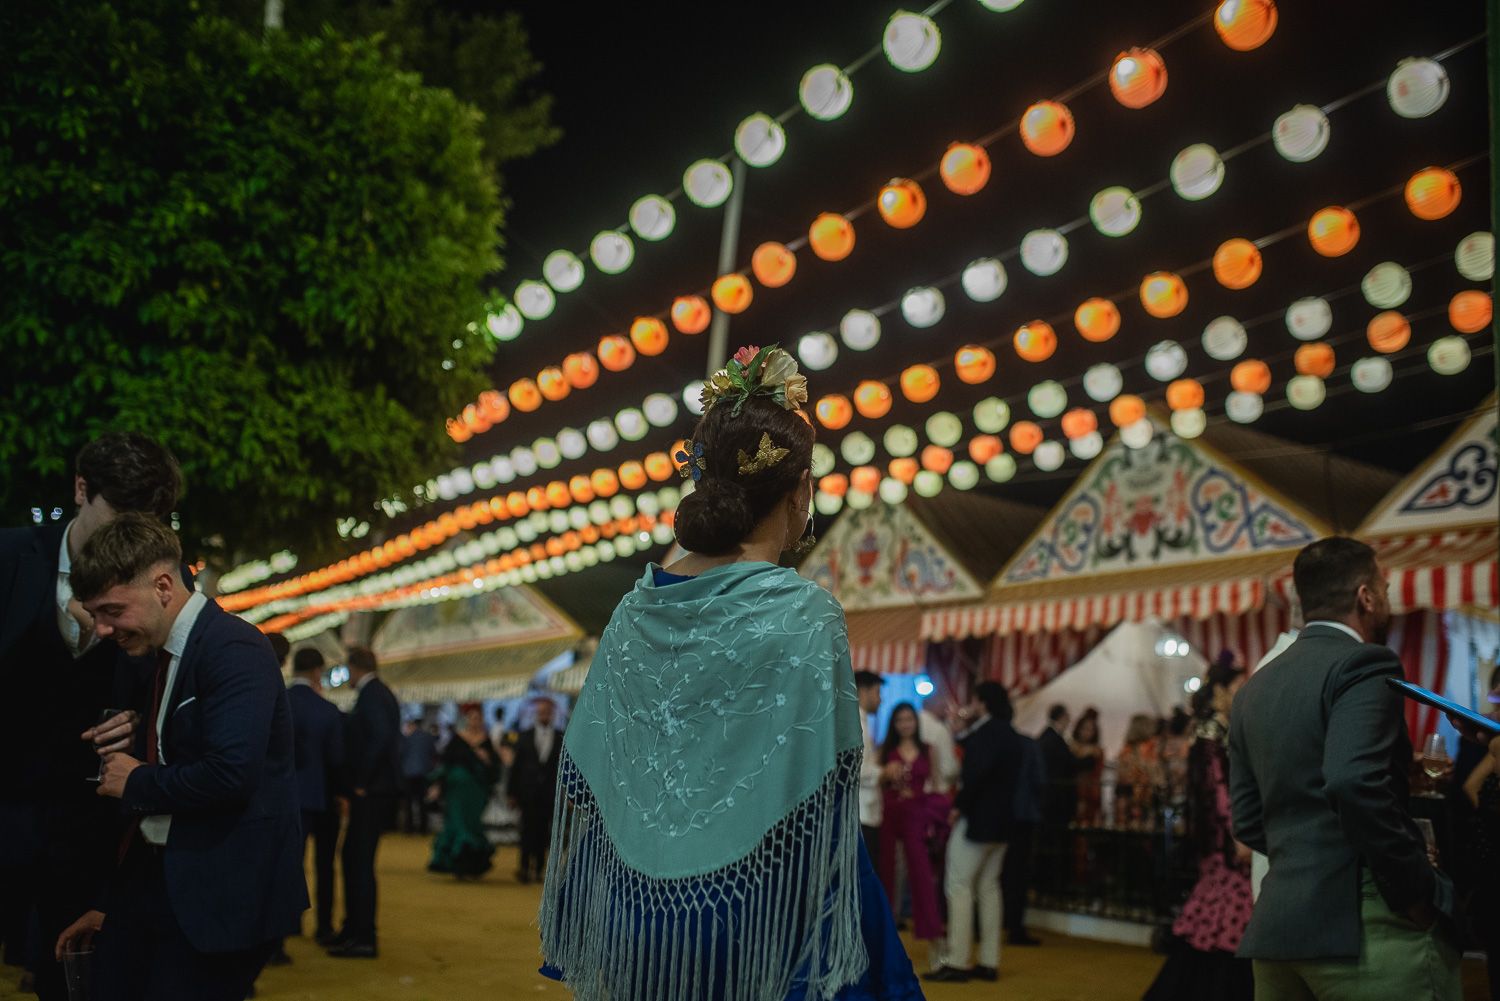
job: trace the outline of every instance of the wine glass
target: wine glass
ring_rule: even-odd
[[[1441,778],[1450,768],[1450,759],[1447,753],[1445,743],[1440,735],[1435,732],[1428,735],[1424,741],[1422,755],[1423,770],[1429,779],[1435,781]]]

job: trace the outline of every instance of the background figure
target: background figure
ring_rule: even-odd
[[[928,943],[930,967],[935,971],[942,966],[943,928],[932,856],[934,847],[946,837],[948,800],[934,792],[934,756],[920,736],[917,712],[910,703],[900,703],[892,713],[882,751],[883,818],[878,870],[888,898],[893,902],[900,899],[896,891],[896,854],[899,848],[905,860],[916,937]]]
[[[1147,714],[1136,714],[1131,717],[1121,751],[1117,759],[1115,806],[1116,824],[1124,828],[1151,828],[1155,821],[1154,813],[1155,791],[1162,785],[1160,756],[1156,739],[1157,719]]]
[[[507,792],[513,807],[521,812],[520,866],[516,878],[523,884],[542,877],[545,871],[547,847],[550,841],[557,782],[560,735],[553,727],[554,705],[550,699],[540,698],[534,702],[535,719],[534,726],[521,732],[515,746],[516,759],[511,769]]]
[[[1090,708],[1085,710],[1074,727],[1069,745],[1073,758],[1072,766],[1075,777],[1077,803],[1074,818],[1079,825],[1085,827],[1099,827],[1103,821],[1102,804],[1102,787],[1105,754],[1101,745],[1097,709]]]
[[[436,736],[419,720],[409,720],[404,725],[401,746],[401,763],[403,794],[398,828],[405,834],[427,834],[429,829],[428,803],[427,798],[430,774],[437,765]]]
[[[1037,744],[1042,756],[1047,783],[1043,799],[1041,826],[1039,832],[1036,882],[1041,897],[1061,895],[1069,879],[1071,857],[1069,827],[1073,822],[1078,809],[1076,778],[1077,763],[1068,741],[1068,731],[1072,716],[1063,704],[1053,704],[1048,711],[1048,726],[1037,736]]]
[[[328,954],[340,958],[374,958],[377,954],[377,884],[375,870],[378,843],[382,832],[390,826],[399,792],[400,710],[397,698],[377,676],[378,664],[374,653],[364,647],[354,647],[347,652],[351,681],[359,695],[345,726],[350,792],[348,820],[342,853],[346,917],[340,940],[331,946]]]
[[[483,816],[492,788],[498,777],[498,764],[484,727],[482,709],[477,703],[462,706],[454,737],[445,748],[440,765],[430,778],[441,786],[444,804],[444,827],[434,842],[428,870],[437,873],[450,873],[461,879],[477,879],[492,867],[493,848],[484,831]]]
[[[858,698],[864,747],[859,780],[860,821],[867,852],[873,857],[879,857],[878,845],[882,816],[882,795],[880,787],[881,764],[878,750],[873,739],[873,718],[880,708],[882,683],[878,674],[864,670],[854,672]]]
[[[928,709],[925,704],[918,712],[918,735],[930,752],[933,769],[933,792],[945,794],[951,793],[959,777],[960,767],[953,736],[946,722],[946,703],[934,705],[941,713]]]
[[[326,663],[321,653],[312,647],[298,650],[293,658],[294,676],[287,691],[293,719],[295,755],[302,821],[304,859],[309,839],[313,844],[316,911],[315,940],[321,946],[333,945],[335,938],[332,916],[334,895],[334,863],[341,821],[335,796],[344,787],[345,741],[342,713],[322,695],[321,677]]]
[[[1472,927],[1479,946],[1485,951],[1491,1001],[1500,1001],[1500,772],[1494,756],[1466,740],[1460,749],[1458,779],[1461,775],[1460,792],[1472,812],[1467,818],[1467,896]],[[1492,673],[1486,715],[1493,719],[1500,717],[1500,667]]]
[[[1189,754],[1194,741],[1193,715],[1180,708],[1176,707],[1167,725],[1161,748],[1161,759],[1163,783],[1163,804],[1172,811],[1174,818],[1182,818],[1186,811],[1189,793]],[[1231,671],[1236,671],[1232,652],[1224,651],[1219,660],[1223,667]]]
[[[1045,767],[1039,744],[1032,738],[1018,733],[1023,751],[1021,770],[1016,782],[1012,814],[1012,827],[1002,871],[1002,894],[1007,944],[1022,946],[1040,945],[1040,941],[1028,934],[1025,921],[1031,882],[1031,863],[1039,826],[1043,818],[1042,810],[1046,791]]]

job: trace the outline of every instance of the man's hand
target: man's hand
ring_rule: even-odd
[[[136,733],[140,717],[133,709],[111,716],[107,721],[85,731],[80,735],[82,739],[93,743],[98,754],[102,756],[129,749]]]
[[[104,769],[97,791],[98,795],[122,799],[129,775],[143,763],[125,753],[114,753],[104,757]]]
[[[1481,727],[1462,717],[1455,715],[1448,715],[1447,719],[1463,738],[1479,745],[1489,747],[1492,754],[1496,754],[1496,742],[1500,737],[1489,730]]]
[[[91,909],[61,933],[55,945],[55,959],[61,962],[64,952],[84,952],[91,946],[94,936],[102,927],[105,917],[103,912]]]

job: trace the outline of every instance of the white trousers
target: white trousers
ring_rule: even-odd
[[[945,886],[948,903],[947,965],[961,969],[969,969],[974,941],[974,914],[977,901],[979,917],[978,965],[999,969],[1002,904],[1000,877],[1007,845],[1003,843],[973,842],[966,837],[967,819],[962,817],[954,828],[947,846]]]

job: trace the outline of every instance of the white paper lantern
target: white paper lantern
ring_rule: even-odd
[[[1410,274],[1405,268],[1394,262],[1387,261],[1376,265],[1362,278],[1361,291],[1368,304],[1378,309],[1394,309],[1407,301],[1413,288]]]
[[[1390,361],[1382,356],[1373,356],[1360,359],[1353,364],[1350,374],[1352,383],[1357,390],[1366,393],[1378,393],[1389,387],[1393,378],[1393,371]]]
[[[701,416],[704,412],[701,396],[705,383],[701,380],[696,380],[689,383],[682,391],[681,398],[688,411],[695,416]]]
[[[995,258],[984,257],[974,260],[967,265],[962,273],[961,280],[962,287],[971,300],[984,303],[996,300],[1003,294],[1007,286],[1008,278],[1003,264]]]
[[[587,567],[581,551],[573,551],[565,554],[564,559],[567,568],[569,572],[580,572]]]
[[[1179,152],[1173,160],[1169,170],[1169,177],[1174,190],[1182,198],[1192,201],[1205,199],[1217,191],[1223,182],[1225,170],[1221,157],[1211,145],[1204,143],[1189,145]]]
[[[1020,246],[1020,254],[1023,266],[1034,275],[1045,277],[1056,274],[1065,264],[1068,256],[1068,241],[1057,229],[1044,229],[1031,230],[1024,236]]]
[[[1328,118],[1319,107],[1300,103],[1277,118],[1272,129],[1273,144],[1280,155],[1289,161],[1298,163],[1312,161],[1327,148],[1330,136],[1330,126]]]
[[[988,461],[985,466],[985,474],[992,482],[1003,483],[1013,478],[1016,472],[1016,461],[1010,453],[1001,453]]]
[[[845,436],[840,445],[840,451],[846,462],[856,466],[868,464],[874,457],[876,453],[876,447],[874,442],[865,432],[855,431]]]
[[[514,465],[508,456],[498,455],[492,457],[489,464],[497,484],[502,485],[508,484],[515,480],[517,474]]]
[[[624,440],[633,442],[641,440],[649,432],[649,425],[644,415],[638,408],[624,408],[618,412],[615,418],[615,425],[620,435]]]
[[[636,498],[635,505],[637,513],[650,517],[654,517],[659,514],[661,509],[658,499],[652,493],[643,493]]]
[[[963,422],[952,412],[940,411],[928,418],[925,425],[926,435],[931,443],[944,448],[950,448],[957,444],[963,433]]]
[[[522,477],[530,476],[536,473],[538,469],[538,463],[533,453],[525,447],[515,447],[510,454],[510,459],[518,475]]]
[[[1322,404],[1326,396],[1325,381],[1315,375],[1296,375],[1287,383],[1286,394],[1288,400],[1294,408],[1305,411],[1315,409]]]
[[[505,342],[514,340],[522,330],[524,323],[522,316],[516,306],[512,303],[505,303],[499,311],[488,315],[486,321],[486,326],[491,335],[498,341]]]
[[[557,435],[557,443],[563,457],[569,460],[574,460],[582,457],[588,451],[588,443],[583,433],[574,428],[562,428]]]
[[[618,494],[609,500],[610,512],[615,519],[623,519],[631,517],[634,513],[632,497],[622,494]]]
[[[677,403],[671,396],[663,393],[654,393],[644,399],[642,409],[649,423],[657,427],[666,427],[672,424],[677,418],[679,412]]]
[[[1205,326],[1202,336],[1202,344],[1205,351],[1213,360],[1228,361],[1237,358],[1245,351],[1248,341],[1247,333],[1243,325],[1237,320],[1228,316],[1220,316]]]
[[[1100,363],[1088,368],[1083,377],[1083,386],[1086,394],[1093,400],[1100,403],[1109,403],[1123,390],[1123,377],[1118,367],[1110,363]]]
[[[927,15],[905,11],[898,11],[891,17],[884,32],[882,44],[885,54],[894,67],[907,72],[917,72],[928,68],[936,59],[941,46],[941,36],[936,24]]]
[[[613,541],[613,547],[617,556],[626,559],[631,558],[637,551],[637,544],[633,535],[623,534],[615,537]]]
[[[1096,430],[1070,440],[1069,448],[1075,458],[1085,461],[1095,458],[1103,448],[1103,439],[1100,433]]]
[[[814,506],[818,514],[827,517],[833,517],[842,509],[843,499],[837,495],[828,493],[820,490],[816,492],[814,499]]]
[[[619,442],[619,436],[614,426],[609,420],[599,419],[592,422],[587,426],[586,433],[587,439],[595,451],[604,452],[612,450]]]
[[[1092,223],[1102,234],[1112,237],[1119,237],[1129,234],[1138,226],[1141,216],[1141,205],[1134,193],[1122,186],[1111,186],[1100,191],[1090,200],[1089,215]]]
[[[496,485],[492,470],[487,462],[474,465],[470,472],[474,484],[478,489],[485,490],[491,489]]]
[[[755,113],[744,119],[737,127],[734,136],[734,148],[741,159],[751,167],[767,167],[778,161],[786,149],[786,137],[782,125],[773,118],[763,113]]]
[[[1007,12],[1012,11],[1020,6],[1023,0],[980,0],[981,5],[988,10],[995,12]]]
[[[612,540],[602,540],[594,546],[596,551],[598,560],[602,563],[607,563],[615,560],[615,554]]]
[[[590,245],[590,256],[597,269],[606,274],[612,275],[621,273],[629,268],[634,258],[634,245],[630,237],[620,231],[608,230],[596,234]]]
[[[1060,468],[1066,458],[1065,448],[1060,442],[1053,440],[1047,440],[1038,445],[1032,454],[1032,460],[1038,469],[1049,472]]]
[[[592,523],[596,525],[601,526],[612,520],[608,502],[602,498],[588,504],[588,512]]]
[[[1307,341],[1316,340],[1325,336],[1332,327],[1332,312],[1329,303],[1321,297],[1307,297],[1298,300],[1289,307],[1285,315],[1285,320],[1288,331],[1298,340]]]
[[[826,332],[817,331],[806,334],[798,341],[797,354],[807,368],[814,371],[821,371],[827,369],[836,361],[838,354],[838,345],[836,340]]]
[[[919,445],[919,439],[914,429],[908,426],[896,423],[886,430],[883,436],[883,442],[886,452],[894,457],[901,458],[909,457],[915,454]]]
[[[1035,385],[1029,390],[1027,399],[1029,408],[1036,417],[1046,420],[1059,416],[1067,407],[1067,393],[1063,386],[1055,380],[1046,380]]]
[[[541,469],[553,469],[560,465],[562,458],[560,450],[554,439],[542,437],[536,440],[532,446],[532,451]]]
[[[596,566],[601,560],[596,548],[591,546],[588,546],[577,551],[586,569]]]
[[[1145,367],[1149,375],[1159,381],[1169,382],[1180,377],[1186,371],[1188,360],[1185,349],[1176,341],[1164,340],[1154,345],[1148,350],[1145,360]]]
[[[812,451],[811,468],[813,476],[820,478],[833,472],[836,462],[836,457],[832,449],[825,444],[820,442],[814,444]]]
[[[948,471],[948,483],[959,491],[966,491],[974,488],[978,483],[980,472],[977,466],[972,462],[965,460],[961,460],[954,463]]]
[[[581,530],[587,527],[589,523],[588,511],[586,506],[582,505],[574,505],[567,510],[569,527],[573,530]]]
[[[455,490],[459,495],[470,493],[476,488],[471,472],[466,468],[461,467],[453,470],[449,475]]]
[[[679,504],[683,495],[682,491],[677,487],[670,484],[657,492],[657,496],[664,510],[674,510]]]
[[[840,334],[846,346],[857,351],[863,351],[871,349],[879,342],[881,331],[880,319],[874,314],[863,309],[850,309],[840,322]]]
[[[575,254],[565,250],[555,250],[544,259],[542,270],[544,278],[557,292],[568,293],[581,286],[584,276],[583,264]]]
[[[920,497],[927,498],[935,497],[943,490],[944,480],[941,475],[933,471],[924,469],[916,473],[913,483],[913,489]]]
[[[1120,429],[1121,442],[1128,448],[1137,450],[1146,447],[1151,441],[1154,436],[1155,430],[1153,423],[1148,417],[1143,417]]]
[[[544,319],[554,311],[556,299],[553,290],[546,284],[533,280],[527,280],[520,283],[514,293],[513,300],[521,313],[526,319],[537,320]]]
[[[1261,417],[1264,405],[1262,397],[1258,394],[1235,391],[1227,395],[1225,404],[1227,415],[1231,420],[1241,424],[1250,424]]]
[[[945,313],[945,299],[940,290],[929,286],[920,286],[908,290],[903,296],[901,302],[902,315],[911,326],[921,329],[932,327],[941,320]]]
[[[1010,420],[1010,408],[1006,402],[996,397],[989,397],[976,404],[973,411],[974,424],[982,433],[997,434],[1007,426]]]
[[[658,195],[647,195],[638,199],[631,207],[629,214],[629,222],[632,230],[642,239],[653,242],[662,240],[671,234],[675,225],[675,210],[669,201]]]
[[[867,509],[871,507],[874,499],[873,495],[859,490],[851,489],[846,492],[845,501],[850,509],[858,511]]]
[[[1200,407],[1173,411],[1171,415],[1170,422],[1173,433],[1183,439],[1191,439],[1196,438],[1202,434],[1206,427],[1206,415]]]
[[[908,495],[908,486],[901,481],[891,477],[885,477],[879,485],[879,497],[885,504],[893,506],[903,503]]]
[[[1434,113],[1446,102],[1449,91],[1449,80],[1443,66],[1434,60],[1426,58],[1408,58],[1400,61],[1387,82],[1387,96],[1392,109],[1400,116],[1411,119],[1426,117]]]
[[[799,99],[805,111],[816,120],[829,121],[839,118],[848,110],[852,101],[852,81],[842,69],[832,64],[821,64],[810,69],[804,74],[799,85]]]
[[[1466,279],[1477,282],[1488,282],[1494,277],[1494,241],[1492,233],[1485,231],[1479,231],[1470,234],[1461,240],[1455,251],[1455,263],[1458,271]]]
[[[716,160],[702,159],[691,165],[684,173],[683,186],[688,198],[696,205],[706,208],[713,208],[723,204],[731,192],[733,183],[731,173],[725,164]]]
[[[1438,374],[1448,376],[1459,374],[1469,367],[1471,359],[1471,350],[1462,336],[1450,335],[1436,339],[1430,346],[1427,353],[1427,360],[1434,371]]]

